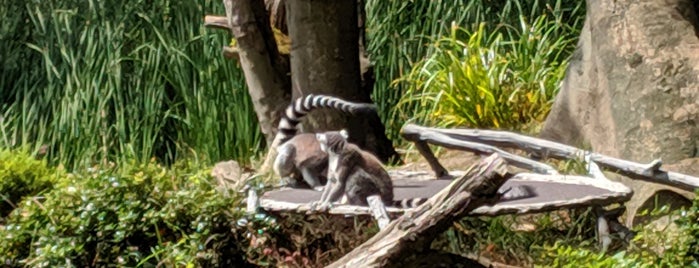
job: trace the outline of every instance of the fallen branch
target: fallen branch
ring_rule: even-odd
[[[648,164],[642,164],[587,151],[564,144],[504,131],[481,130],[471,129],[453,129],[429,128],[407,123],[401,131],[411,133],[419,133],[423,132],[438,133],[448,136],[452,140],[487,144],[493,146],[512,148],[516,148],[545,157],[551,157],[559,159],[579,159],[589,155],[589,159],[602,167],[634,179],[638,179],[672,186],[691,191],[699,187],[699,178],[675,172],[661,170],[662,161],[655,160]]]
[[[411,125],[406,125],[401,132],[402,136],[407,140],[415,142],[420,152],[426,159],[435,172],[437,177],[442,177],[445,170],[432,154],[429,148],[425,149],[426,145],[425,142],[452,149],[456,149],[474,152],[480,154],[488,154],[497,153],[511,165],[544,174],[559,174],[554,168],[548,165],[520,156],[506,152],[496,147],[484,144],[456,139],[447,135],[432,130],[434,129],[420,127],[416,128]]]
[[[505,162],[498,154],[493,154],[471,168],[466,175],[453,181],[450,185],[431,198],[413,212],[409,212],[394,221],[372,238],[329,266],[327,267],[369,267],[384,266],[405,259],[416,251],[421,252],[427,249],[434,238],[448,228],[454,220],[462,218],[475,208],[492,201],[497,196],[496,192],[508,178]]]

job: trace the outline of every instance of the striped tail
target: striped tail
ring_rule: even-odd
[[[408,209],[411,208],[415,208],[421,205],[428,200],[424,198],[408,198],[410,199],[394,200],[392,206],[398,208]]]
[[[376,110],[376,106],[372,104],[362,103],[356,103],[343,100],[339,98],[330,96],[309,94],[309,95],[297,99],[286,108],[285,112],[280,121],[278,128],[278,135],[280,138],[280,144],[282,144],[295,136],[297,132],[297,125],[300,123],[301,119],[314,109],[325,108],[330,108],[351,114],[367,112]]]

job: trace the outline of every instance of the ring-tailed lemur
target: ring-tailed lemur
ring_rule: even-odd
[[[325,183],[328,163],[328,155],[321,150],[315,135],[311,133],[298,134],[297,126],[303,117],[314,109],[329,108],[352,114],[372,111],[376,110],[375,105],[371,104],[350,102],[335,97],[311,94],[297,99],[289,105],[280,121],[276,139],[280,145],[277,149],[278,153],[273,166],[274,171],[285,181],[296,187],[302,186],[301,181],[305,182],[311,188],[320,191]]]
[[[379,195],[386,206],[408,207],[415,207],[426,200],[418,198],[394,201],[393,185],[391,178],[379,160],[372,154],[347,141],[347,132],[343,130],[315,134],[321,149],[327,153],[329,161],[328,168],[328,182],[321,196],[320,200],[312,205],[313,209],[324,210],[330,207],[332,202],[337,202],[344,194],[348,203],[354,205],[368,205],[367,197],[374,195]]]

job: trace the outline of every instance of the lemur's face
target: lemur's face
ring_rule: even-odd
[[[328,153],[332,152],[336,153],[340,152],[345,145],[347,141],[347,132],[344,130],[340,131],[330,131],[322,133],[317,133],[316,137],[320,145],[321,151]]]

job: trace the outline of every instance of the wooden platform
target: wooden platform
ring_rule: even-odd
[[[512,186],[513,190],[507,193],[493,206],[483,206],[472,211],[471,215],[497,215],[515,213],[531,213],[555,210],[564,208],[585,207],[592,205],[603,205],[624,202],[630,199],[632,191],[622,184],[603,179],[580,176],[558,175],[547,175],[527,173],[520,173],[508,181],[500,189],[500,193]],[[390,172],[394,180],[394,194],[396,200],[408,198],[430,198],[451,183],[451,179],[434,179],[434,176],[426,172]],[[299,189],[285,188],[264,193],[260,199],[260,204],[263,209],[270,211],[293,211],[301,213],[310,212],[308,203],[319,200],[321,192],[305,189]],[[371,214],[369,207],[338,205],[329,210],[330,214]],[[408,210],[390,207],[386,209],[390,213],[401,213]],[[463,172],[450,172],[455,177],[460,176]]]

